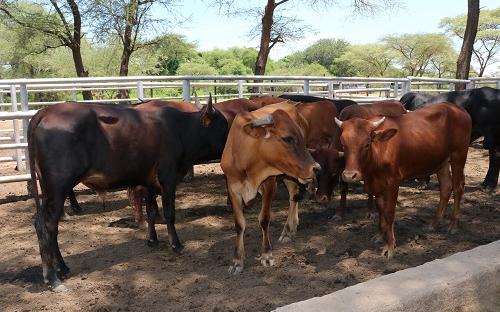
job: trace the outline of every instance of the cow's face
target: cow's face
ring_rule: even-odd
[[[322,168],[321,172],[317,176],[317,190],[315,196],[315,200],[320,203],[328,203],[332,194],[333,189],[344,166],[344,153],[332,147],[321,147],[316,149],[310,150],[311,154],[316,161]]]
[[[383,142],[388,140],[398,133],[396,129],[375,130],[384,123],[385,117],[379,117],[367,120],[358,118],[350,119],[346,121],[342,122],[337,119],[335,120],[337,124],[342,131],[341,140],[345,155],[345,168],[342,174],[342,179],[346,182],[357,182],[363,179],[362,170],[372,160],[372,144],[375,142]]]
[[[200,125],[204,128],[201,131],[201,135],[204,136],[207,142],[210,142],[211,149],[213,153],[218,155],[222,154],[227,137],[229,129],[227,121],[223,114],[213,106],[211,94],[210,94],[208,102],[206,106],[201,109]]]
[[[258,150],[254,151],[265,161],[266,165],[276,169],[282,173],[296,178],[302,183],[308,183],[313,181],[314,173],[320,170],[320,166],[314,161],[307,149],[303,138],[298,127],[287,114],[282,110],[278,109],[271,114],[261,119],[251,121],[244,125],[243,129],[246,134],[258,140]]]

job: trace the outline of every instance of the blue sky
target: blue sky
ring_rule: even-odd
[[[285,4],[291,11],[290,13],[297,16],[314,29],[316,33],[310,33],[302,40],[275,47],[271,53],[272,59],[277,59],[306,47],[320,38],[341,38],[355,44],[371,43],[388,34],[443,32],[438,27],[439,21],[444,17],[454,16],[467,13],[467,0],[400,0],[401,8],[372,16],[354,16],[350,8],[335,6],[313,10],[305,4],[307,0],[293,0]],[[180,10],[183,15],[191,18],[181,27],[176,27],[172,31],[185,35],[189,41],[196,43],[201,50],[208,50],[214,48],[225,48],[233,46],[258,47],[258,38],[249,42],[247,34],[256,21],[242,18],[229,18],[219,15],[217,7],[209,7],[210,0],[191,0],[181,2]],[[494,8],[500,6],[500,0],[481,0],[480,8]],[[267,1],[259,0],[237,0],[241,3],[249,2],[263,5]],[[338,0],[339,3],[351,3],[351,0]]]

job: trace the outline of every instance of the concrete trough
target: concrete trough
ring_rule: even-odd
[[[480,246],[468,251],[458,253],[443,259],[438,259],[413,268],[406,269],[358,284],[321,297],[317,297],[278,308],[276,312],[294,312],[303,311],[312,312],[335,311],[359,312],[420,311],[500,311],[500,240],[486,245]]]

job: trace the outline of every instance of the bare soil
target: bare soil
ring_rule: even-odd
[[[124,191],[109,193],[104,206],[96,194],[79,186],[77,196],[84,211],[81,215],[73,216],[60,222],[59,241],[62,253],[73,274],[64,282],[71,290],[65,293],[53,293],[43,284],[37,240],[33,225],[34,203],[26,194],[26,183],[2,184],[0,190],[0,311],[7,311],[255,311],[265,311],[293,302],[326,294],[386,274],[421,264],[500,239],[500,195],[483,193],[479,187],[487,169],[487,152],[472,146],[466,168],[466,189],[463,201],[460,229],[457,235],[447,235],[445,227],[437,232],[428,232],[423,228],[431,219],[438,204],[439,190],[434,177],[428,190],[417,190],[413,182],[401,187],[396,210],[396,231],[397,245],[395,258],[387,260],[379,255],[381,249],[371,241],[376,231],[376,222],[364,219],[366,211],[366,198],[358,185],[348,198],[348,206],[353,209],[342,223],[332,221],[333,208],[338,204],[338,197],[327,207],[308,201],[300,203],[300,224],[296,239],[286,245],[277,242],[286,218],[288,199],[282,186],[273,203],[273,218],[271,229],[276,266],[263,268],[256,259],[260,251],[261,232],[257,220],[260,201],[245,211],[247,219],[246,244],[247,258],[245,271],[240,276],[231,276],[226,272],[231,262],[235,234],[231,212],[226,206],[226,192],[224,178],[218,164],[196,166],[194,182],[179,185],[177,196],[177,229],[186,249],[179,256],[168,248],[165,225],[158,225],[160,242],[159,247],[151,248],[145,244],[146,230],[128,227],[133,214]],[[14,163],[1,163],[0,168],[2,174],[13,173]]]

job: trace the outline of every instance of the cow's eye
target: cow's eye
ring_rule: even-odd
[[[290,144],[292,144],[294,141],[293,137],[289,136],[285,136],[287,137],[282,137],[282,139],[285,143]]]

